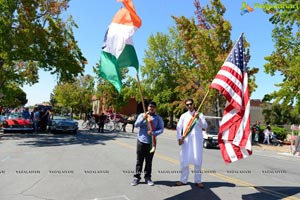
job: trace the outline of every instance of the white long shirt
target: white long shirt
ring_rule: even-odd
[[[202,114],[200,114],[199,118],[196,123],[195,125],[189,134],[185,139],[183,144],[181,146],[180,159],[181,165],[182,167],[186,167],[190,164],[192,164],[200,166],[202,165],[203,143],[203,138],[202,129],[205,129],[207,126],[206,120]],[[186,113],[182,114],[179,120],[176,128],[177,134],[177,138],[178,140],[182,138],[181,134],[186,128],[195,111],[192,112],[188,111]]]
[[[265,138],[269,138],[272,134],[272,132],[270,130],[266,129],[264,131],[264,136]]]

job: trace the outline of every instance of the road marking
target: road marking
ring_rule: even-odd
[[[262,153],[263,152],[259,152],[263,154],[256,154],[257,156],[266,157],[270,157],[280,159],[282,160],[289,161],[291,160],[295,162],[300,162],[300,159],[297,158],[300,158],[300,156],[295,156],[291,155],[288,153],[279,153],[272,155],[266,155]]]
[[[131,200],[125,195],[120,195],[116,196],[113,196],[109,197],[97,198],[91,200],[109,200],[118,199],[122,198],[120,199]]]
[[[0,161],[4,162],[11,159],[11,156],[9,155],[7,155]]]
[[[222,179],[228,182],[234,183],[234,184],[242,186],[253,189],[257,191],[258,190],[262,192],[270,195],[275,197],[279,197],[280,199],[289,200],[299,200],[299,198],[294,197],[285,195],[285,194],[271,190],[261,187],[255,185],[245,181],[228,176],[218,173],[210,173],[209,175],[217,178]],[[180,163],[178,160],[162,154],[156,153],[154,155],[160,159],[167,161],[174,164],[180,165]],[[113,141],[114,143],[127,148],[130,149],[135,149],[135,146],[130,145],[130,144],[119,141]],[[202,168],[203,171],[207,170]],[[190,166],[190,169],[192,169],[192,166]]]
[[[282,152],[284,153],[278,153],[279,155],[283,155],[296,158],[300,158],[300,156],[294,155],[290,153]]]

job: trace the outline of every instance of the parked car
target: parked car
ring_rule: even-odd
[[[219,148],[218,139],[219,128],[219,124],[221,119],[220,117],[206,116],[205,117],[205,118],[207,122],[207,127],[203,132],[203,147],[206,148]]]
[[[53,116],[53,119],[49,122],[48,126],[48,130],[52,133],[67,133],[76,134],[78,130],[78,122],[73,120],[73,119],[68,116]]]
[[[2,121],[2,126],[3,132],[33,132],[34,130],[33,122],[28,119],[24,119],[22,116],[22,113],[11,113],[8,117]]]

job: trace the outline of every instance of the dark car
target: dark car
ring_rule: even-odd
[[[78,122],[73,120],[73,119],[68,116],[53,116],[53,119],[49,122],[48,129],[51,133],[67,133],[76,134],[78,130]]]
[[[33,122],[28,119],[23,118],[23,117],[22,113],[11,113],[8,117],[7,119],[2,120],[2,126],[3,132],[33,132],[34,130]]]

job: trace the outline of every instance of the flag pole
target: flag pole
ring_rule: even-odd
[[[195,113],[196,114],[195,116],[194,113],[188,124],[185,130],[184,130],[182,138],[185,139],[185,138],[189,133],[190,128],[194,126],[193,123],[193,122],[198,115],[196,113],[198,113],[199,112],[207,97],[209,93],[209,87],[200,105]]]
[[[146,109],[143,96],[142,93],[140,82],[138,73],[136,74],[138,86],[141,99],[144,113],[146,113]]]
[[[138,73],[136,75],[138,84],[139,92],[140,94],[143,107],[144,114],[145,112],[146,114],[146,109],[143,96],[142,93],[140,82],[139,78]],[[156,141],[155,136],[151,135],[149,135],[151,139],[151,144],[152,148],[150,149],[150,153],[153,153],[155,150],[155,145]],[[149,131],[150,129],[151,131],[150,126],[148,122],[148,119],[146,118],[147,130]]]
[[[210,90],[208,89],[203,99],[202,100],[202,101],[196,112],[199,112],[205,101],[208,95]]]
[[[209,87],[208,90],[205,95],[201,103],[196,112],[199,112],[201,108],[209,93]],[[241,33],[240,37],[243,37],[244,33]],[[235,46],[237,43],[234,44],[234,45]],[[229,56],[230,55],[226,56],[229,57]]]

